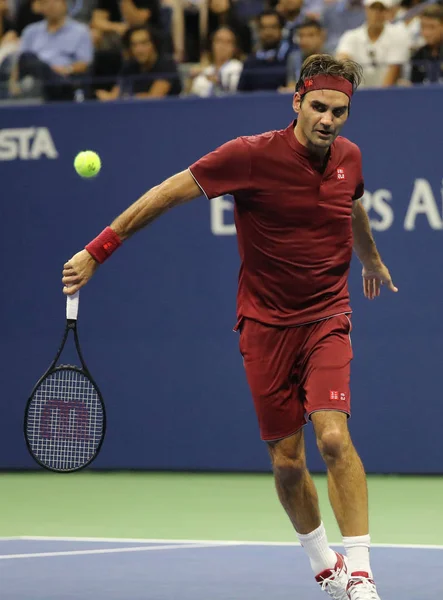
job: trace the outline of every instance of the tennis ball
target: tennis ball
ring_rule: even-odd
[[[83,151],[77,154],[74,161],[74,167],[76,171],[81,177],[88,178],[95,177],[99,172],[101,168],[101,162],[100,158],[97,153],[93,151],[87,150],[89,151]]]

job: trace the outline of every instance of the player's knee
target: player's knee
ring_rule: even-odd
[[[326,463],[332,463],[343,458],[350,445],[350,439],[347,431],[343,431],[340,427],[333,427],[324,429],[317,437],[317,445],[322,456]]]
[[[282,453],[278,453],[274,455],[272,460],[274,476],[283,485],[293,485],[302,479],[306,472],[307,468],[305,458],[301,456],[289,456]]]

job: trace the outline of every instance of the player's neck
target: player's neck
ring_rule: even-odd
[[[328,146],[326,148],[315,146],[311,144],[299,126],[298,121],[294,129],[294,135],[297,141],[303,146],[311,153],[313,158],[323,160],[326,156],[329,150]]]

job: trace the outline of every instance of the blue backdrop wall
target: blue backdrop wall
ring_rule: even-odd
[[[203,198],[173,211],[133,238],[98,273],[81,294],[79,330],[85,358],[103,393],[108,409],[108,435],[94,468],[269,470],[268,452],[260,440],[233,328],[238,258],[229,197],[208,201]],[[3,108],[0,112],[1,236],[1,373],[0,468],[33,468],[22,437],[22,413],[31,388],[52,359],[64,326],[65,300],[61,292],[61,265],[142,193],[231,137],[285,127],[292,118],[290,95],[259,95],[206,100],[199,99]],[[443,89],[361,91],[356,96],[344,134],[362,147],[367,191],[365,201],[379,248],[400,290],[396,296],[385,293],[372,304],[362,297],[359,265],[354,262],[350,281],[353,309],[353,416],[349,424],[357,447],[369,472],[443,472],[443,404],[441,386],[443,347],[442,299],[443,293],[443,201],[442,124]],[[102,173],[93,181],[82,180],[73,172],[73,157],[82,149],[95,149],[103,159]],[[308,426],[309,464],[314,471],[324,470]]]

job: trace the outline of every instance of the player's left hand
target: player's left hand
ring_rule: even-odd
[[[384,284],[391,292],[398,292],[398,288],[393,284],[391,276],[387,267],[380,261],[379,263],[363,267],[362,275],[363,279],[363,289],[365,297],[371,300],[379,296],[381,287]]]

